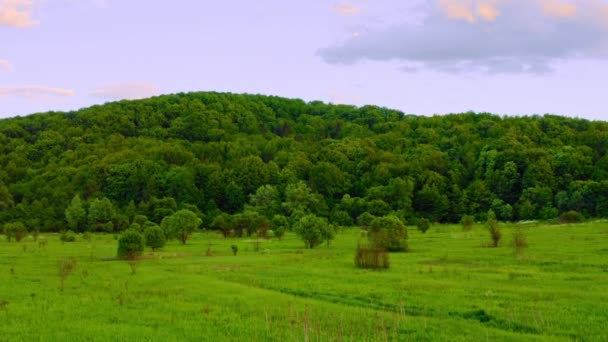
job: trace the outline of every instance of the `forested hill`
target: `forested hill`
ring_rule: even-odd
[[[157,222],[180,207],[195,211],[207,227],[220,213],[235,214],[248,210],[271,218],[275,215],[300,216],[308,211],[340,225],[350,225],[364,212],[378,215],[395,214],[407,223],[421,217],[440,222],[457,222],[467,213],[482,219],[491,207],[501,220],[551,219],[566,211],[575,210],[588,217],[608,217],[608,123],[552,116],[512,117],[469,113],[430,117],[406,115],[398,111],[371,106],[357,107],[263,96],[214,93],[191,93],[163,96],[142,100],[117,102],[67,113],[54,112],[0,120],[0,224],[19,220],[31,229],[63,231],[67,226],[66,209],[72,200],[82,199],[89,221],[73,228],[81,230],[105,220],[113,224],[102,226],[107,230],[125,229],[137,213]],[[92,203],[108,202],[112,204],[106,213],[93,213]]]

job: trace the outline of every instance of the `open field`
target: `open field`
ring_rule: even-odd
[[[391,268],[384,271],[359,270],[354,267],[352,258],[361,232],[354,228],[341,231],[331,245],[306,251],[295,235],[288,233],[283,241],[272,240],[259,243],[246,239],[224,239],[214,233],[195,234],[185,247],[173,241],[159,252],[146,251],[145,258],[135,265],[135,275],[125,261],[113,260],[117,245],[113,235],[94,235],[90,242],[80,238],[74,243],[61,243],[56,235],[43,235],[44,245],[29,238],[19,243],[0,241],[0,340],[14,341],[57,340],[131,341],[210,340],[282,341],[401,340],[551,340],[607,341],[608,335],[608,222],[558,226],[526,225],[529,247],[520,255],[515,255],[510,226],[504,226],[501,248],[482,248],[489,238],[484,228],[476,225],[472,232],[462,232],[460,226],[434,226],[424,235],[410,227],[410,253],[391,254]],[[75,258],[77,267],[65,278],[65,288],[61,292],[58,261]],[[231,245],[238,245],[239,255],[232,256]]]

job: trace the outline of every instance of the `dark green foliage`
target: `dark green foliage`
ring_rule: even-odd
[[[358,268],[371,269],[388,269],[390,265],[389,258],[389,254],[387,250],[383,248],[373,247],[366,247],[358,246],[355,256],[355,264]]]
[[[59,237],[60,241],[65,242],[72,242],[76,241],[77,238],[75,233],[73,231],[69,230],[66,230],[61,232]]]
[[[127,230],[121,234],[118,240],[118,246],[117,255],[119,258],[130,259],[135,259],[143,253],[145,245],[144,240],[144,236],[137,231],[131,230]]]
[[[393,252],[403,252],[408,250],[407,240],[408,238],[407,229],[401,220],[397,217],[393,215],[387,215],[389,216],[378,217],[373,220],[369,228],[368,237],[371,245],[375,248],[383,248]]]
[[[221,231],[224,237],[228,237],[231,236],[233,228],[232,216],[226,213],[221,213],[214,218],[210,226],[214,230]]]
[[[199,227],[202,222],[202,220],[196,216],[196,214],[186,209],[182,209],[171,215],[166,217],[162,220],[161,227],[167,238],[176,238],[184,245],[192,233]]]
[[[210,93],[192,93],[161,96],[145,100],[117,102],[67,113],[55,112],[0,120],[0,224],[18,221],[31,231],[37,228],[42,232],[70,229],[76,231],[120,232],[134,222],[143,227],[142,215],[157,224],[180,209],[190,210],[208,226],[222,212],[232,215],[253,211],[270,220],[275,215],[285,215],[294,224],[307,214],[324,217],[336,225],[349,225],[354,217],[364,228],[372,222],[366,213],[378,216],[395,215],[406,223],[420,217],[436,222],[457,222],[467,213],[482,222],[491,208],[500,221],[554,219],[561,213],[576,211],[586,217],[608,217],[608,123],[552,116],[502,117],[484,113],[468,113],[431,117],[408,115],[387,108],[342,106],[265,96]],[[234,229],[224,220],[214,226],[229,236]]]
[[[376,217],[368,212],[365,212],[363,213],[357,217],[357,223],[360,227],[364,228],[368,228],[370,226],[372,222],[375,218]]]
[[[231,249],[233,253],[234,256],[236,256],[238,252],[238,246],[236,245],[231,245]]]
[[[6,237],[9,242],[14,238],[16,242],[20,242],[24,237],[26,237],[28,233],[27,229],[23,223],[19,222],[14,222],[12,223],[8,223],[4,225],[4,233]]]
[[[572,210],[563,213],[560,215],[559,220],[562,223],[572,223],[583,222],[585,219],[583,215],[576,211]]]
[[[303,216],[295,225],[293,229],[300,237],[304,241],[306,248],[313,248],[324,242],[329,242],[334,236],[335,232],[332,226],[328,223],[326,219],[311,214]]]
[[[163,248],[166,242],[166,238],[162,228],[156,225],[146,227],[143,234],[145,239],[146,246],[150,247],[154,252],[158,249]]]
[[[431,224],[429,220],[425,218],[421,218],[417,220],[417,224],[416,225],[419,231],[423,233],[427,233],[426,232],[429,228],[430,230]]]
[[[472,229],[475,222],[475,220],[474,216],[470,215],[463,215],[461,221],[462,226],[464,231],[469,231]]]

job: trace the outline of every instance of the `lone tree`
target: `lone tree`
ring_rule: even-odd
[[[313,248],[326,241],[329,242],[333,237],[335,233],[332,225],[329,225],[326,219],[310,214],[302,217],[294,226],[294,230],[300,237],[304,241],[306,248]]]
[[[372,246],[378,248],[384,248],[390,251],[408,251],[407,240],[408,238],[407,229],[398,217],[389,214],[388,216],[378,217],[371,222],[368,235],[369,240]]]
[[[425,233],[430,228],[431,224],[429,220],[425,218],[420,218],[417,222],[417,227],[420,232]]]
[[[148,226],[150,227],[145,228],[144,232],[145,242],[147,246],[152,248],[153,252],[160,248],[164,247],[166,242],[166,238],[164,233],[162,229],[158,225]]]
[[[161,227],[167,238],[177,238],[184,245],[192,233],[201,225],[202,221],[196,214],[191,211],[184,209],[182,209],[169,216],[164,218],[161,223]]]
[[[118,241],[118,248],[117,255],[119,258],[130,259],[135,259],[143,253],[144,249],[144,238],[142,234],[137,231],[133,230],[128,230],[122,233]]]
[[[18,221],[12,223],[8,223],[4,225],[4,232],[6,235],[7,241],[10,242],[12,238],[14,238],[16,242],[20,242],[23,238],[27,236],[28,232],[28,231],[24,224]]]

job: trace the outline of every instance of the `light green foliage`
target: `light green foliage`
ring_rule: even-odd
[[[81,200],[79,195],[77,193],[72,199],[69,205],[65,210],[65,217],[69,228],[75,231],[83,232],[86,228],[86,222],[87,216],[83,201]]]
[[[294,226],[293,229],[296,234],[298,234],[305,244],[306,248],[313,248],[324,242],[330,243],[328,242],[333,239],[335,232],[334,228],[328,223],[326,219],[311,214],[303,216]]]
[[[250,203],[254,210],[267,217],[267,218],[271,218],[280,211],[281,208],[280,195],[278,191],[275,186],[269,185],[263,185],[257,189],[255,193],[250,196]]]
[[[164,218],[161,223],[161,227],[167,238],[176,238],[184,245],[192,233],[199,227],[202,222],[202,220],[196,216],[196,214],[188,210],[182,209],[171,215]]]
[[[155,226],[150,226],[145,228],[144,235],[146,246],[150,247],[154,251],[164,247],[166,242],[166,238],[162,228],[157,225],[153,225]]]
[[[14,238],[16,242],[20,242],[22,239],[26,237],[28,233],[27,229],[23,223],[19,222],[11,222],[13,223],[8,223],[4,225],[4,233],[6,237],[9,242]]]
[[[140,232],[132,230],[127,230],[121,234],[118,240],[118,245],[117,256],[120,258],[132,259],[136,258],[144,252],[145,243],[144,236]]]
[[[378,217],[373,220],[369,228],[368,237],[372,246],[378,248],[384,248],[390,251],[398,252],[403,251],[407,251],[408,249],[407,241],[408,237],[407,229],[398,217],[389,214],[388,216]]]

